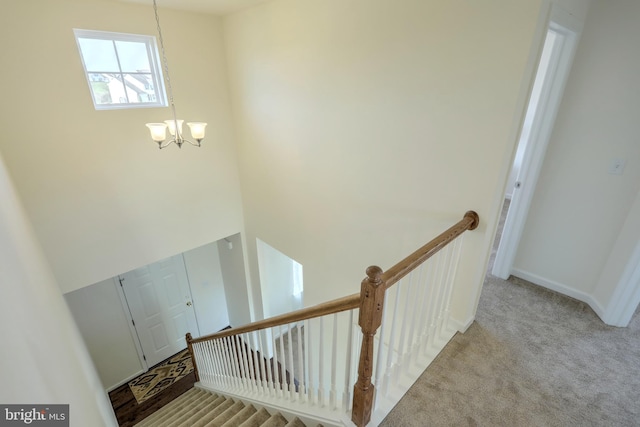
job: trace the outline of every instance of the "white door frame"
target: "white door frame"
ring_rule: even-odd
[[[128,326],[131,334],[132,339],[135,345],[136,349],[143,372],[147,372],[150,366],[147,364],[142,347],[140,343],[138,335],[134,325],[134,323],[122,285],[120,281],[122,278],[121,276],[117,276],[113,278],[114,287],[115,286],[122,305],[123,311],[127,319]]]
[[[144,353],[143,349],[131,312],[124,290],[123,286],[121,281],[125,279],[121,274],[113,278],[114,286],[115,286],[122,305],[123,310],[127,319],[128,326],[138,354],[139,360],[144,372],[146,372],[154,365],[149,365]],[[184,263],[184,256],[181,255],[186,275],[190,301],[194,304],[193,295],[191,288],[191,284],[189,281],[188,272],[186,269],[186,263]],[[195,330],[191,333],[199,336],[199,331]],[[199,327],[196,316],[195,323],[197,328]]]
[[[560,35],[560,44],[552,54],[549,65],[548,75],[538,103],[538,107],[533,120],[529,140],[524,153],[520,171],[516,180],[517,186],[514,190],[492,271],[493,275],[506,280],[511,274],[516,255],[547,148],[574,56],[582,26],[574,17],[554,4],[551,13],[549,28]]]

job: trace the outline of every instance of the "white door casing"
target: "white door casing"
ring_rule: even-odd
[[[538,103],[531,126],[529,138],[523,155],[522,166],[516,179],[516,183],[492,271],[493,275],[506,280],[510,276],[520,240],[523,232],[527,216],[553,127],[575,52],[581,28],[581,24],[575,21],[560,8],[554,6],[548,32],[553,32],[555,39],[551,56]],[[541,74],[539,69],[536,78]]]
[[[120,276],[120,282],[143,354],[148,368],[156,364],[186,348],[185,336],[188,331],[195,336],[199,335],[188,279],[182,255],[177,255],[161,261],[131,271]]]

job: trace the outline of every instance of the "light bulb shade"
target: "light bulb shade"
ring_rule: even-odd
[[[166,134],[167,124],[163,123],[148,123],[145,125],[149,128],[151,135],[152,139],[157,142],[163,142],[166,138]]]
[[[177,123],[178,131],[178,135],[182,136],[182,128],[184,120],[165,120],[164,122],[167,124],[169,131],[172,136],[176,136],[176,121]]]
[[[201,140],[204,139],[205,135],[205,128],[207,125],[207,123],[201,122],[191,122],[186,124],[189,126],[192,137],[197,140]]]

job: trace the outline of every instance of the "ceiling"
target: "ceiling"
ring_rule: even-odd
[[[264,2],[269,0],[157,0],[157,4],[159,8],[167,8],[191,11],[221,15],[227,15],[238,11]],[[152,5],[152,0],[114,0],[114,1]]]

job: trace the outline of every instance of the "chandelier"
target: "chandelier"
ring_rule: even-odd
[[[146,125],[149,129],[152,138],[158,145],[159,149],[165,148],[174,142],[180,148],[186,142],[194,146],[200,147],[202,139],[204,139],[206,123],[200,122],[187,122],[192,137],[196,142],[190,140],[183,137],[182,128],[184,121],[177,118],[168,66],[159,19],[156,0],[153,0],[153,5],[157,28],[159,38],[168,93],[173,118],[162,123],[147,123]],[[167,140],[167,128],[170,134],[170,139]]]

